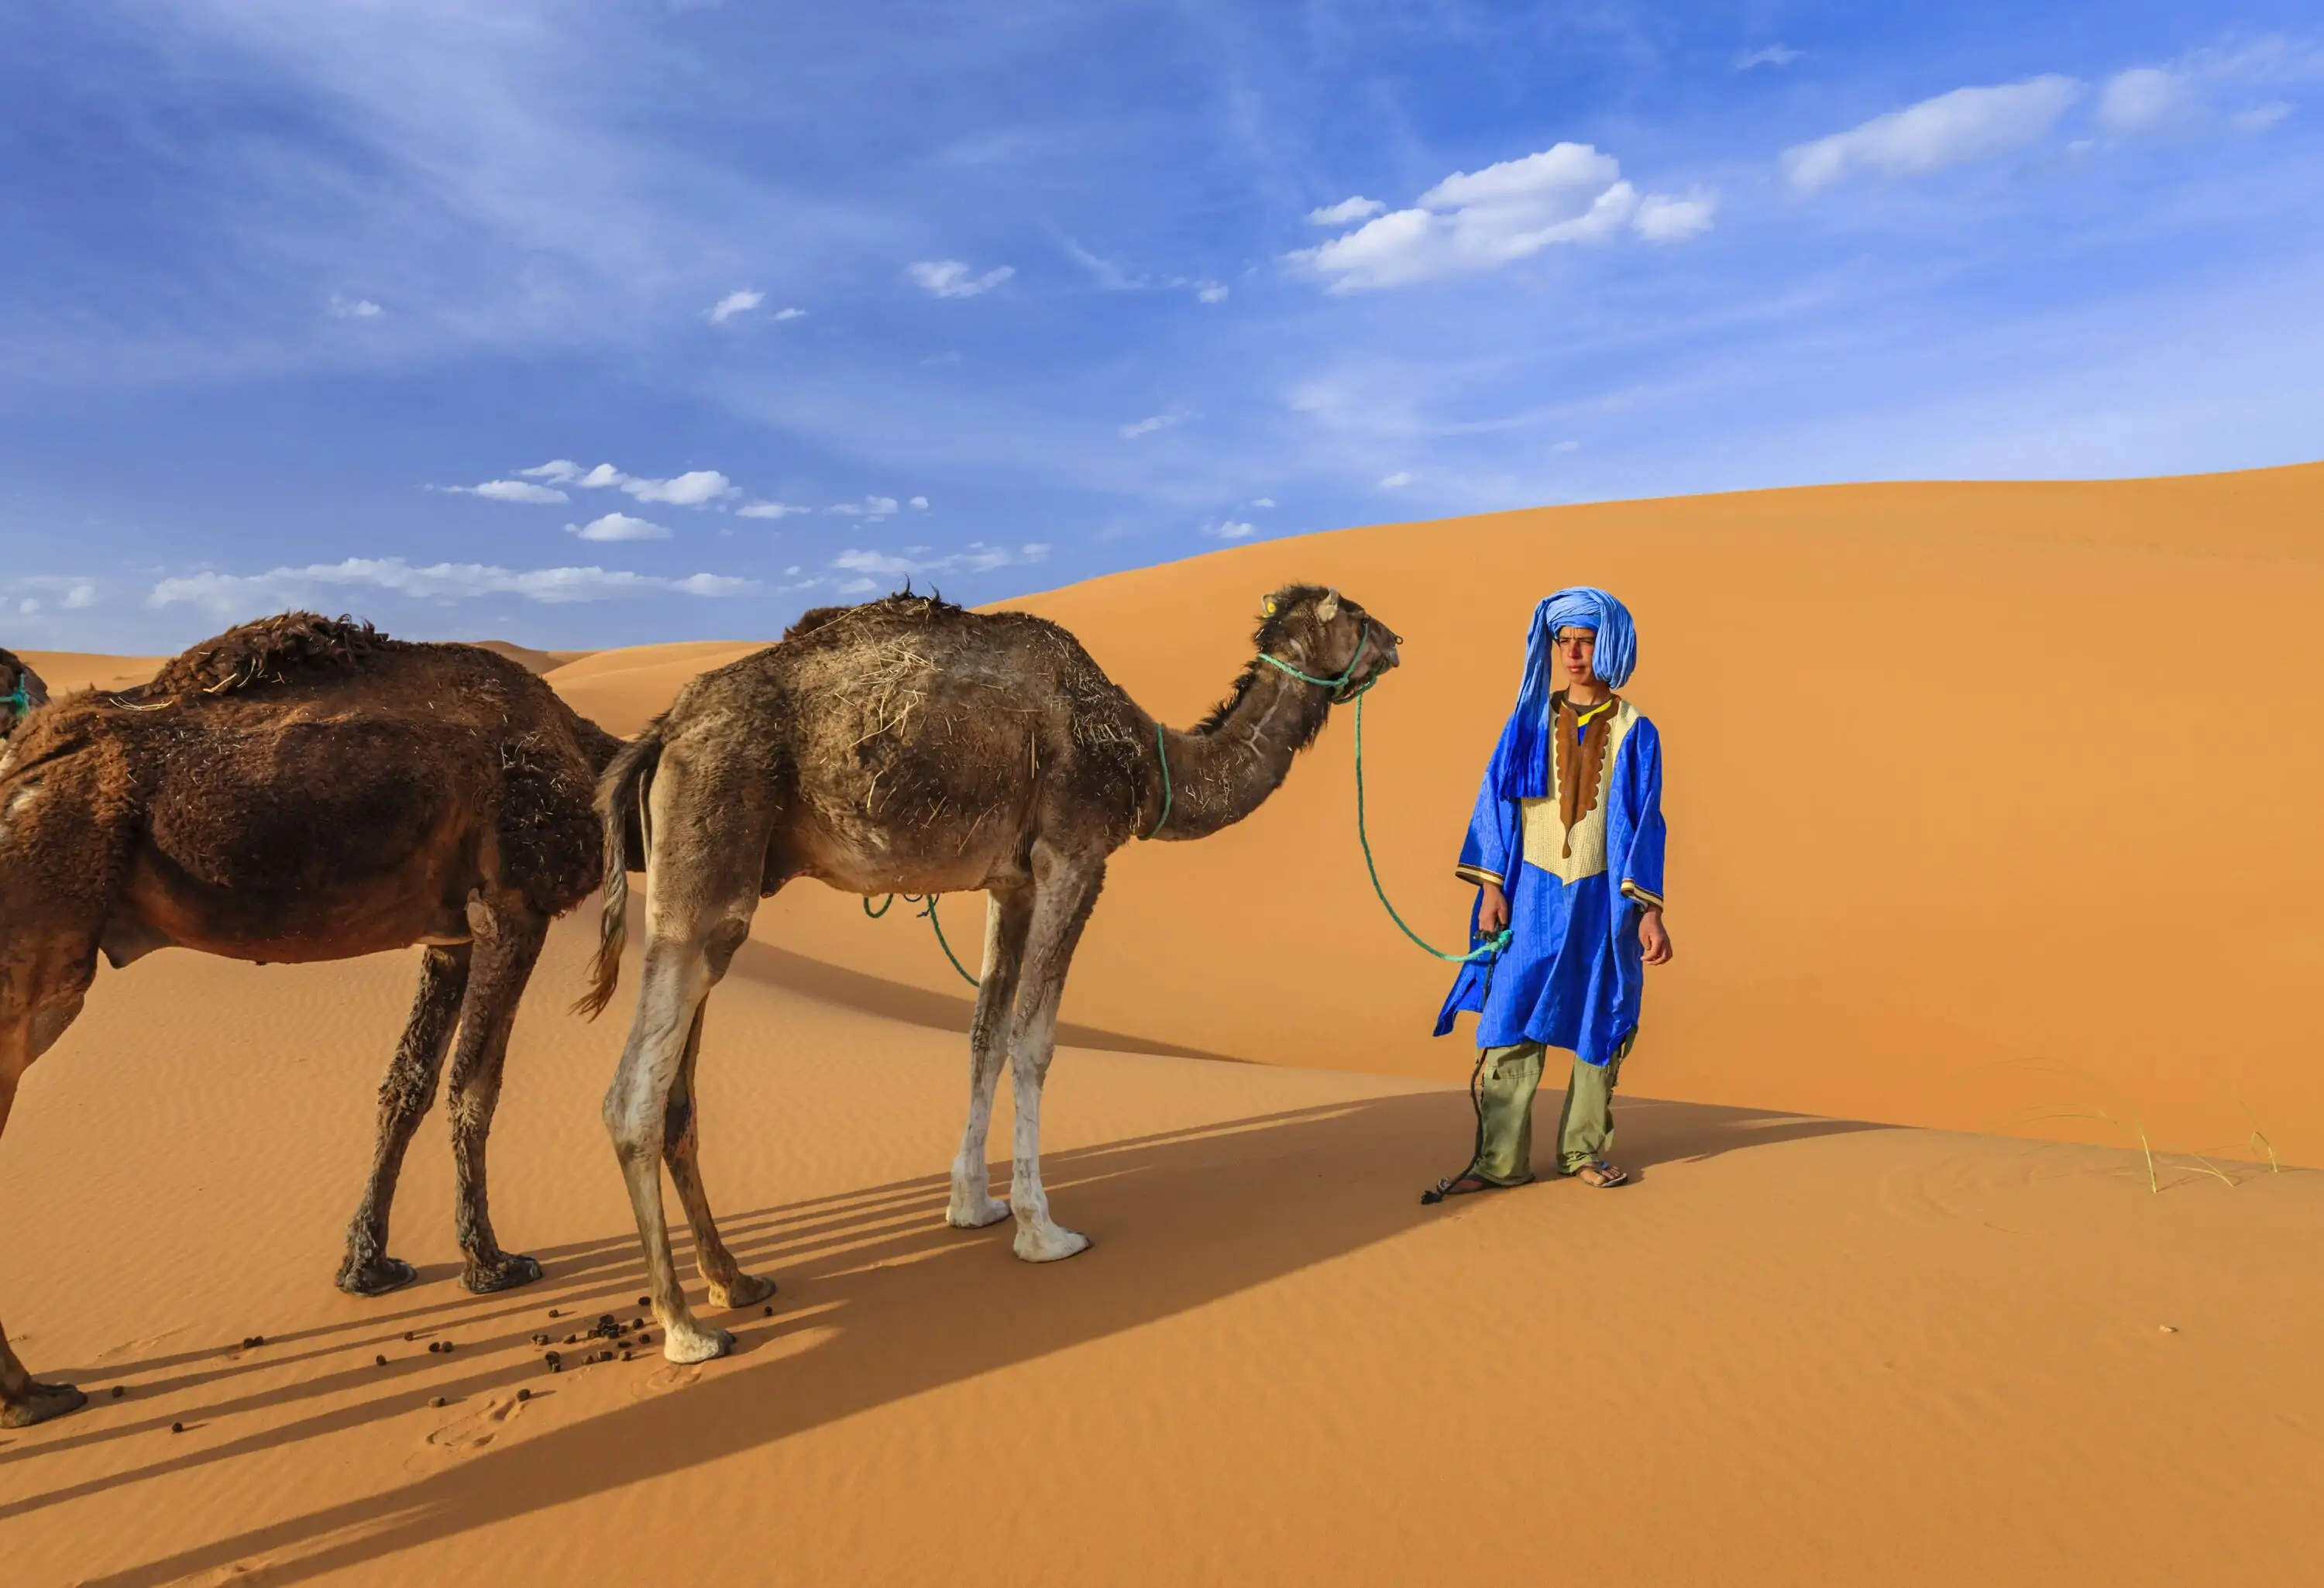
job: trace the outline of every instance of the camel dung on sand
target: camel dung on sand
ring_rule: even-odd
[[[0,1130],[24,1073],[78,1014],[101,951],[115,968],[171,945],[259,963],[328,961],[423,944],[419,993],[381,1089],[376,1149],[337,1282],[353,1294],[381,1294],[417,1277],[385,1251],[391,1204],[404,1153],[452,1049],[448,1094],[466,1286],[484,1293],[537,1279],[540,1264],[498,1246],[486,1208],[485,1149],[512,1021],[549,923],[597,887],[603,847],[592,801],[596,776],[620,746],[519,664],[468,645],[401,642],[348,621],[296,612],[237,627],[170,660],[148,685],[117,695],[85,690],[32,711],[0,752]],[[19,1426],[73,1409],[84,1398],[69,1385],[34,1383],[0,1334],[0,1426]]]
[[[801,876],[853,893],[988,891],[983,970],[972,1026],[968,1122],[953,1169],[948,1223],[973,1229],[1015,1214],[1017,1256],[1048,1262],[1083,1251],[1087,1238],[1054,1223],[1039,1174],[1039,1113],[1064,981],[1113,851],[1135,836],[1176,841],[1204,837],[1250,815],[1274,791],[1331,710],[1397,662],[1397,635],[1333,590],[1293,585],[1266,598],[1255,657],[1210,717],[1188,732],[1163,728],[1108,678],[1069,632],[1028,614],[979,614],[909,592],[858,606],[809,612],[775,645],[700,677],[605,770],[598,799],[607,846],[604,933],[584,1011],[602,1011],[618,979],[632,843],[646,839],[646,946],[633,1023],[604,1110],[634,1206],[669,1360],[700,1362],[730,1349],[732,1335],[696,1321],[675,1277],[660,1187],[664,1162],[687,1212],[713,1306],[748,1306],[773,1291],[771,1281],[742,1272],[718,1233],[698,1171],[696,1074],[706,998],[745,937],[759,900]],[[1010,1198],[989,1195],[986,1137],[1003,1053],[1012,1064],[1016,1118]]]
[[[49,696],[41,678],[14,652],[0,647],[0,739],[5,739],[32,711],[48,703]]]

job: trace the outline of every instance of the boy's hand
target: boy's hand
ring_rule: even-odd
[[[1643,913],[1639,927],[1639,937],[1646,965],[1659,965],[1668,963],[1673,956],[1673,948],[1669,936],[1664,925],[1662,909],[1647,909]]]
[[[1489,882],[1480,883],[1481,900],[1478,918],[1478,930],[1481,936],[1490,937],[1508,927],[1509,914],[1507,898],[1500,886]]]

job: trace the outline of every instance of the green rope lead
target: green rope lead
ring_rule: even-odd
[[[1154,725],[1164,799],[1161,812],[1152,828],[1140,836],[1148,841],[1153,839],[1167,823],[1172,810],[1174,792],[1165,744],[1163,725],[1157,719]]]
[[[1492,961],[1506,947],[1513,935],[1508,927],[1462,956],[1438,950],[1417,935],[1402,919],[1389,900],[1379,880],[1366,829],[1363,770],[1363,697],[1370,687],[1369,683],[1354,695],[1354,762],[1357,816],[1360,841],[1375,893],[1393,921],[1416,946],[1442,961],[1466,964]]]
[[[927,897],[926,907],[922,912],[931,922],[937,941],[946,958],[964,981],[973,987],[981,987],[981,978],[968,973],[951,949],[943,931],[937,914],[937,902],[942,895],[931,894]]]
[[[967,971],[951,949],[944,933],[936,909],[941,894],[906,894],[900,895],[907,902],[923,905],[919,914],[930,921],[940,947],[956,972],[973,987],[982,986],[980,979]],[[879,908],[874,909],[868,895],[860,899],[865,916],[876,919],[889,912],[899,895],[891,892],[884,897]]]

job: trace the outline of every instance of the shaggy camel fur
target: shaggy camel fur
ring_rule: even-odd
[[[856,607],[810,612],[777,645],[701,677],[607,769],[599,785],[609,887],[595,986],[579,1006],[595,1014],[610,997],[619,973],[632,835],[647,840],[646,945],[635,1018],[604,1110],[634,1206],[669,1360],[699,1362],[729,1350],[732,1335],[696,1322],[674,1276],[659,1177],[664,1161],[688,1216],[713,1306],[746,1306],[773,1291],[771,1281],[742,1272],[720,1237],[697,1170],[695,1078],[706,999],[744,937],[759,900],[801,876],[853,893],[989,891],[982,976],[972,1025],[969,1121],[953,1169],[948,1223],[972,1229],[1016,1214],[1015,1253],[1034,1262],[1065,1259],[1089,1243],[1052,1221],[1038,1159],[1041,1096],[1067,966],[1102,884],[1108,855],[1135,834],[1171,840],[1199,839],[1246,817],[1268,797],[1323,724],[1331,706],[1397,662],[1397,635],[1334,592],[1303,585],[1268,597],[1258,648],[1308,680],[1254,660],[1209,720],[1188,732],[1158,729],[1063,628],[1025,614],[981,614],[908,593]],[[1016,1119],[1010,1199],[991,1196],[984,1154],[1002,1053],[1012,1064]]]
[[[5,739],[31,711],[47,703],[49,696],[40,677],[14,652],[0,647],[0,739]]]
[[[574,907],[599,883],[602,844],[592,803],[595,776],[620,746],[519,665],[469,645],[401,643],[350,623],[297,613],[236,628],[171,660],[149,685],[119,696],[84,691],[33,712],[0,753],[0,1129],[24,1073],[78,1013],[100,951],[116,967],[168,945],[262,963],[326,961],[424,944],[418,998],[381,1090],[377,1145],[337,1282],[354,1294],[376,1294],[411,1281],[415,1270],[385,1253],[390,1206],[408,1141],[431,1101],[456,1026],[449,1096],[466,1285],[480,1293],[527,1283],[541,1273],[533,1259],[501,1251],[488,1218],[484,1152],[512,1020],[550,918]],[[36,1383],[0,1342],[0,1426],[21,1426],[74,1408],[84,1398],[69,1385]]]

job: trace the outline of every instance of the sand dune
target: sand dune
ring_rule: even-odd
[[[2324,892],[2324,740],[2307,728],[2324,680],[2324,466],[2126,483],[1844,486],[1517,512],[1272,541],[1090,583],[1016,604],[1065,622],[1140,702],[1176,725],[1197,718],[1242,665],[1259,594],[1292,577],[1336,582],[1404,634],[1406,664],[1366,702],[1371,833],[1384,880],[1407,918],[1438,946],[1462,947],[1470,894],[1449,875],[1480,767],[1513,693],[1530,604],[1563,583],[1598,582],[1624,595],[1641,623],[1641,664],[1629,691],[1664,728],[1673,832],[1670,919],[1680,958],[1650,983],[1646,1030],[1628,1083],[1655,1096],[1997,1131],[2258,1155],[2324,1164],[2324,1025],[2305,989],[2324,980],[2324,939],[2311,901]],[[1242,826],[1197,845],[1137,845],[1120,854],[1076,965],[1066,1011],[1089,1024],[1259,1061],[1449,1079],[1466,1076],[1471,1050],[1426,1035],[1448,978],[1400,937],[1374,902],[1355,840],[1349,713],[1341,713],[1276,799]],[[960,986],[921,925],[807,884],[761,911],[758,934],[787,949],[951,994]],[[734,651],[604,653],[551,679],[610,728],[632,732],[696,670]],[[982,900],[964,896],[943,906],[955,944],[975,944]]]
[[[648,1358],[548,1375],[528,1336],[635,1309],[641,1264],[598,1113],[636,977],[596,1025],[569,1018],[590,923],[559,925],[517,1028],[493,1148],[495,1223],[549,1279],[492,1299],[460,1292],[441,1115],[413,1148],[394,1228],[422,1284],[367,1304],[328,1285],[367,1158],[374,1086],[409,1002],[414,956],[266,968],[167,953],[99,977],[82,1020],[29,1076],[0,1156],[0,1307],[28,1361],[96,1394],[87,1412],[0,1438],[0,1530],[10,1585],[253,1582],[1422,1583],[1547,1572],[1627,1584],[2301,1581],[2324,1463],[2324,1375],[2312,1345],[2324,1175],[2264,1171],[2248,1117],[2293,1161],[2324,1161],[2314,1056],[2317,739],[2305,720],[2324,680],[2324,468],[2126,485],[1858,487],[1508,514],[1254,546],[1040,596],[1146,704],[1183,724],[1228,683],[1261,591],[1296,574],[1338,582],[1405,634],[1406,664],[1367,702],[1374,845],[1400,906],[1442,943],[1462,928],[1448,863],[1539,592],[1582,578],[1622,591],[1644,629],[1637,696],[1671,741],[1674,965],[1658,975],[1617,1119],[1636,1186],[1605,1196],[1567,1182],[1423,1209],[1417,1187],[1457,1166],[1469,1135],[1465,1045],[1425,1037],[1443,979],[1378,915],[1355,849],[1344,715],[1262,813],[1212,841],[1124,852],[1078,965],[1045,1122],[1057,1212],[1098,1244],[1053,1269],[1015,1263],[1005,1230],[953,1233],[939,1219],[964,1094],[966,996],[922,923],[806,885],[770,904],[712,1006],[702,1081],[706,1174],[740,1253],[782,1281],[773,1315],[737,1318],[739,1354],[695,1371]],[[740,642],[595,653],[548,674],[577,706],[627,732]],[[2115,1124],[2031,1114],[2039,1106],[2105,1110],[2175,1149],[2243,1143],[2243,1158],[2144,1159]],[[134,659],[32,659],[52,682],[134,682]],[[955,944],[977,940],[977,900],[945,901]],[[1981,1132],[2078,1131],[2113,1140],[2060,1145]]]

